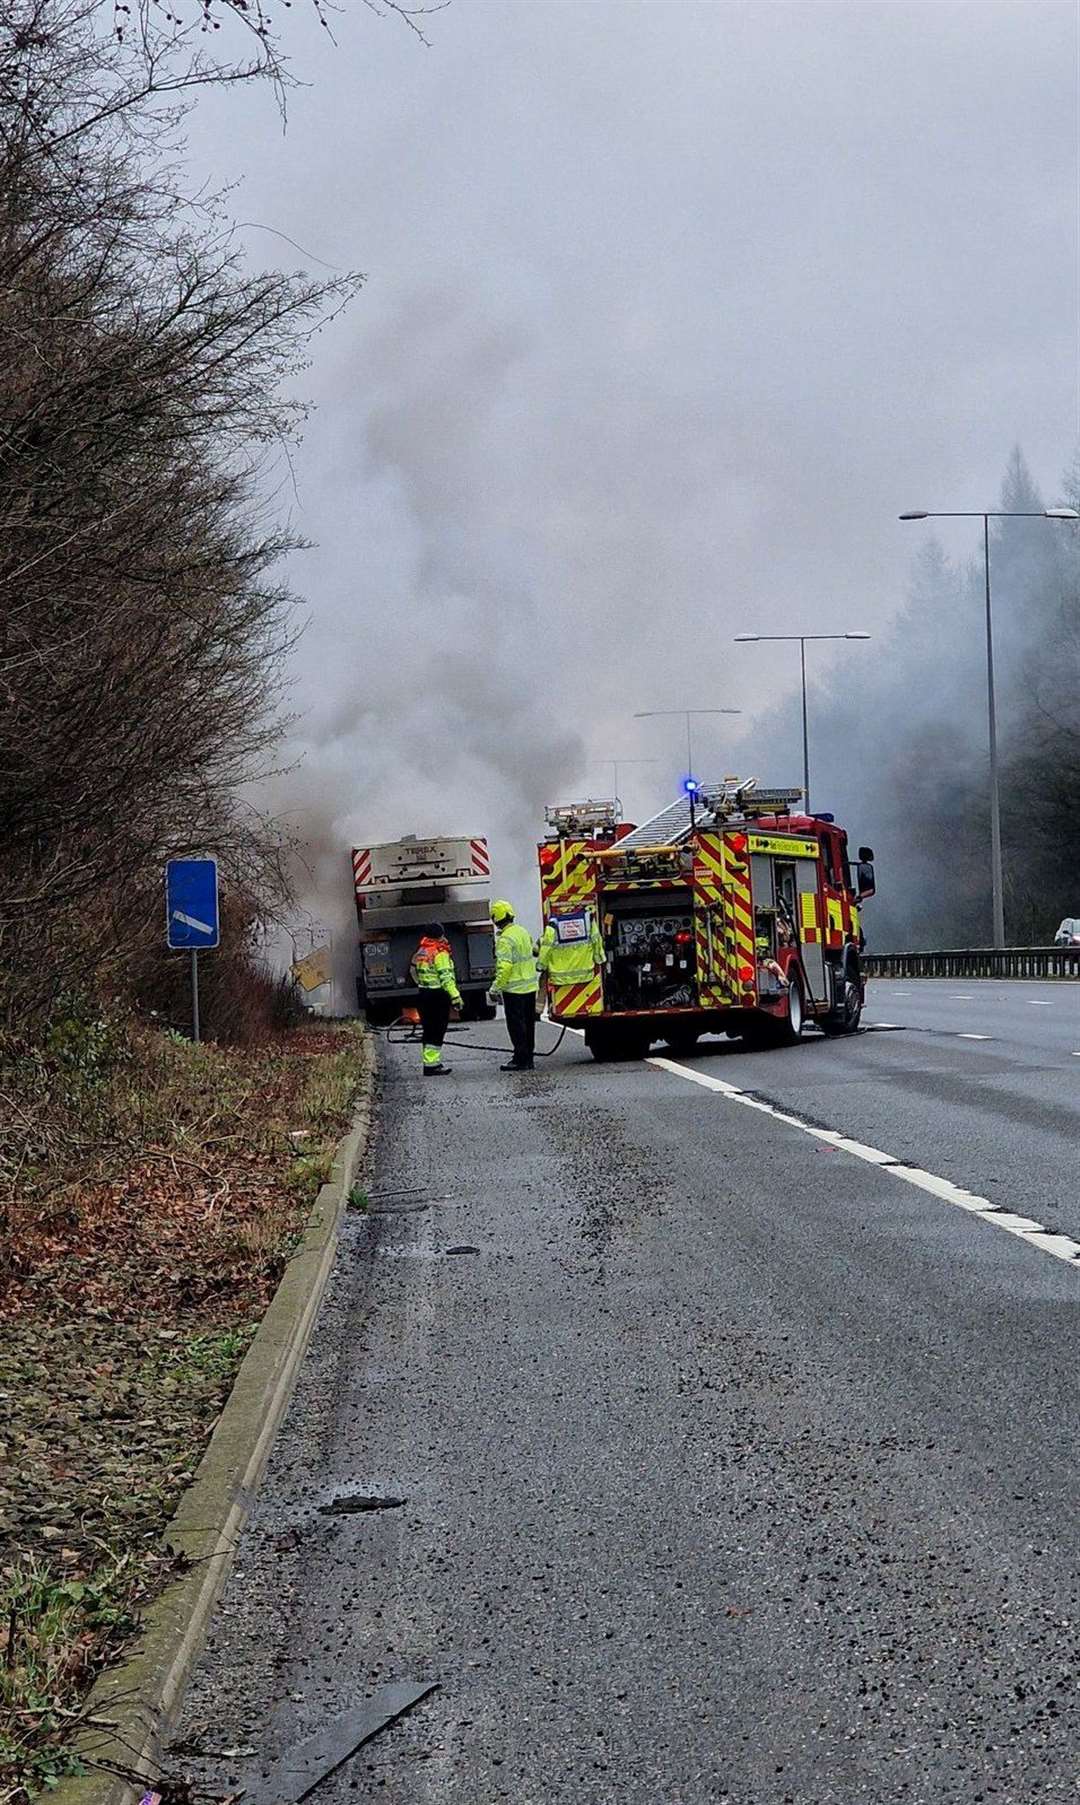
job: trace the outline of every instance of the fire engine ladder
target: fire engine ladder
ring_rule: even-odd
[[[766,815],[787,813],[803,794],[799,788],[757,790],[756,780],[727,779],[722,785],[702,785],[694,796],[692,810],[690,796],[684,795],[618,842],[617,852],[647,851],[678,846],[688,838],[693,828],[710,827]]]

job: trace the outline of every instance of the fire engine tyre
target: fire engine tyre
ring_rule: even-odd
[[[850,969],[845,977],[843,999],[841,1005],[820,1020],[820,1026],[824,1034],[831,1037],[854,1034],[859,1029],[863,1005],[862,987],[857,974],[853,976]]]
[[[772,1024],[772,1044],[782,1046],[794,1045],[802,1039],[805,1014],[802,986],[798,975],[792,977],[788,985],[788,1012],[784,1018]]]

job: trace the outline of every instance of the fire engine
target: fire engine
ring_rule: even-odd
[[[874,892],[873,851],[861,846],[853,871],[845,833],[831,815],[796,813],[800,789],[759,790],[754,780],[727,779],[721,786],[687,784],[687,793],[640,827],[619,821],[617,804],[590,801],[547,809],[548,836],[538,848],[544,921],[560,944],[592,940],[595,968],[591,981],[549,986],[548,1012],[552,1020],[584,1030],[586,1043],[597,1060],[642,1058],[656,1039],[685,1054],[704,1032],[723,1032],[756,1047],[790,1044],[813,1022],[828,1035],[851,1035],[858,1028],[864,1002],[859,905]]]

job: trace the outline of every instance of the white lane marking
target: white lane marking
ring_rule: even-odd
[[[951,993],[951,1000],[974,1000],[973,995],[966,993]]]
[[[889,1022],[874,1022],[866,1024],[869,1028],[882,1029],[888,1029],[893,1030],[898,1028],[902,1025]]]
[[[1048,1007],[1053,1006],[1053,1000],[1035,999],[1029,999],[1029,1006]]]
[[[977,1041],[989,1041],[991,1037],[983,1034],[971,1032],[959,1032],[956,1037]]]
[[[722,1095],[727,1100],[757,1111],[870,1164],[1025,1241],[1029,1245],[1072,1264],[1080,1260],[1080,1243],[1068,1236],[1050,1232],[1032,1218],[1000,1209],[989,1199],[969,1191],[943,1177],[914,1166],[902,1164],[891,1155],[833,1131],[817,1127],[714,1076],[657,1055],[649,1059],[649,1064]]]

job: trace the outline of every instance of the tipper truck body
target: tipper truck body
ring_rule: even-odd
[[[399,1017],[403,1009],[417,1004],[418,992],[410,973],[411,960],[427,925],[438,921],[444,927],[455,963],[465,1019],[491,1019],[495,1012],[486,999],[495,968],[493,929],[490,914],[490,861],[485,837],[419,837],[410,834],[396,841],[353,848],[352,871],[359,926],[357,998],[359,1008],[373,1025],[387,1025]]]

